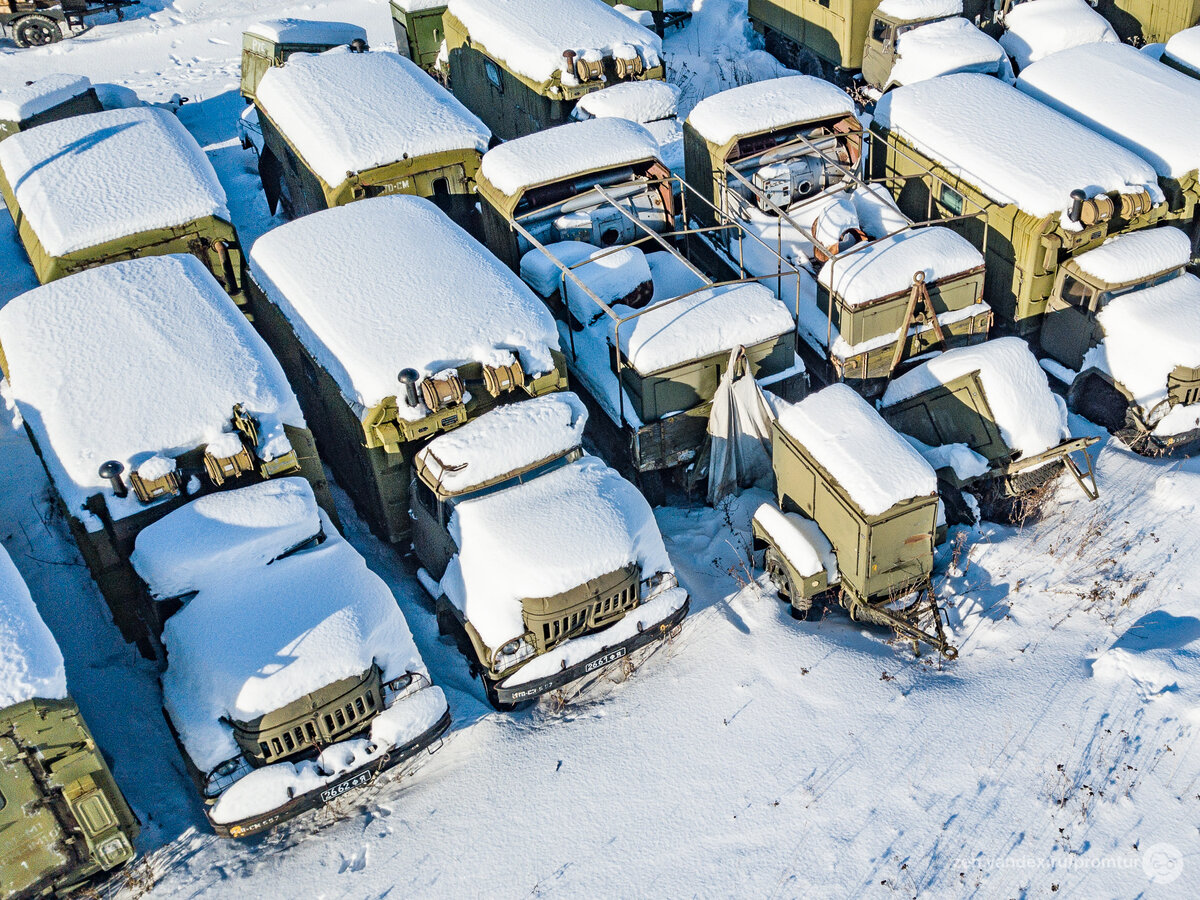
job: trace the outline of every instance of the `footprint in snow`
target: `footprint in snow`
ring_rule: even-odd
[[[348,872],[357,872],[362,870],[367,866],[368,860],[368,849],[367,845],[363,845],[357,852],[349,856],[343,853],[339,854],[341,858],[341,863],[338,874],[342,874]]]

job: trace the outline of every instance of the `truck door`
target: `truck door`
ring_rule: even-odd
[[[1040,341],[1043,350],[1053,359],[1072,370],[1079,371],[1087,350],[1096,343],[1098,327],[1095,321],[1097,311],[1098,293],[1095,288],[1079,280],[1066,268],[1060,272],[1054,291],[1049,298],[1042,324]]]
[[[895,36],[895,29],[892,23],[876,14],[872,19],[864,45],[862,71],[865,82],[878,90],[883,90],[888,84],[894,60]]]

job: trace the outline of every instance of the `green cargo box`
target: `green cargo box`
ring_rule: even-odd
[[[391,0],[390,5],[391,14],[398,52],[407,57],[435,77],[443,75],[438,66],[438,57],[444,37],[444,29],[442,19],[447,5],[433,0]]]
[[[103,107],[94,89],[83,81],[81,86],[87,86],[78,93],[37,112],[18,119],[9,119],[0,113],[0,141],[16,133],[28,130],[39,125],[79,115],[102,111]]]
[[[289,19],[267,21],[250,26],[243,34],[241,61],[240,92],[247,102],[252,102],[258,85],[266,71],[272,67],[281,66],[295,53],[321,53],[339,46],[348,45],[357,40],[365,47],[367,35],[364,28],[350,23]]]
[[[1132,43],[1138,46],[1166,41],[1176,33],[1200,23],[1200,0],[1098,0],[1094,7],[1113,27],[1123,42]]]

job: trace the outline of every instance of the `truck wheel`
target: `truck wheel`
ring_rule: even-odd
[[[778,550],[770,546],[766,551],[764,562],[768,576],[777,589],[779,599],[788,604],[791,617],[798,621],[807,621],[813,609],[812,598],[803,597],[794,584],[787,566]]]
[[[1129,403],[1124,396],[1105,380],[1095,375],[1090,375],[1075,381],[1068,391],[1068,406],[1076,413],[1114,433],[1125,427]]]
[[[59,22],[49,17],[38,14],[32,14],[21,19],[12,27],[14,40],[18,47],[25,48],[49,45],[62,40],[63,35]]]

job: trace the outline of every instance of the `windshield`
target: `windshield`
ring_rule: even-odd
[[[502,481],[447,499],[448,513],[452,511],[457,504],[467,500],[477,499],[517,485],[528,482],[540,476],[564,467],[583,456],[583,449],[577,446],[564,454]]]

